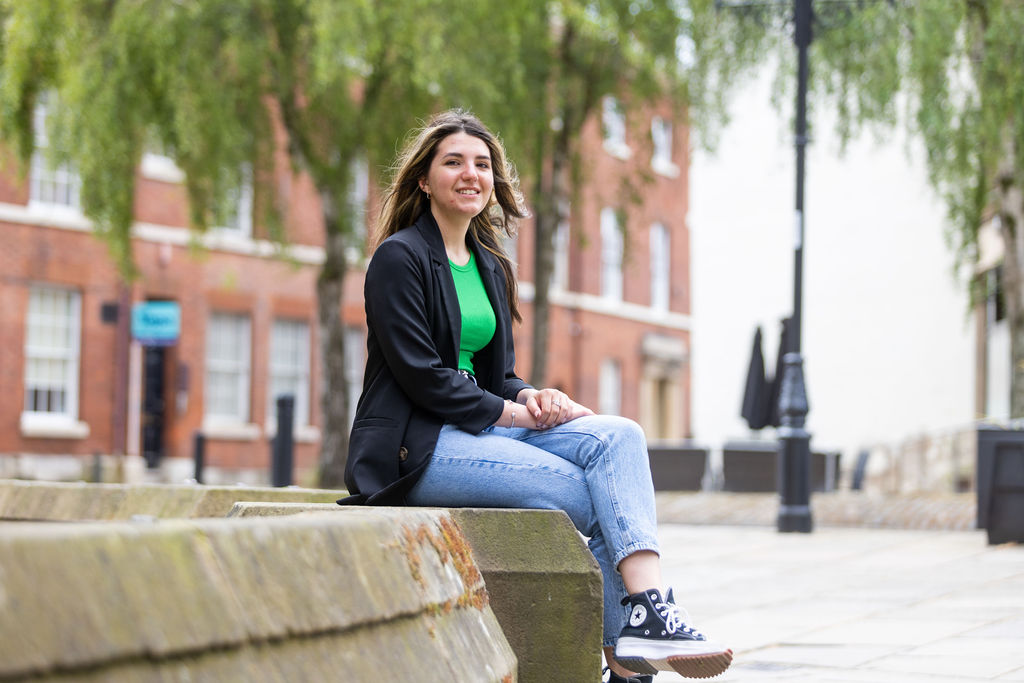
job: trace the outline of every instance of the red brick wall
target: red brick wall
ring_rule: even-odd
[[[599,119],[588,122],[583,133],[582,167],[585,185],[571,211],[570,224],[569,289],[599,297],[601,290],[601,251],[600,212],[605,206],[623,210],[626,220],[625,264],[623,270],[623,303],[650,306],[649,227],[659,221],[669,230],[671,251],[670,312],[677,314],[690,315],[688,200],[688,138],[685,126],[673,127],[673,160],[679,168],[679,177],[671,178],[655,173],[651,168],[650,121],[654,114],[671,117],[669,108],[632,113],[626,139],[633,153],[626,161],[605,152]],[[605,359],[619,360],[622,376],[622,414],[637,419],[639,415],[639,392],[643,363],[641,345],[644,335],[653,332],[682,340],[686,349],[690,349],[690,332],[582,310],[574,311],[555,305],[551,309],[547,384],[568,390],[579,401],[597,410],[600,363]],[[516,329],[517,371],[526,378],[532,367],[530,340],[532,305],[523,305],[524,324]],[[532,282],[533,236],[532,220],[522,224],[517,245],[520,279]],[[679,419],[683,434],[690,434],[690,370],[686,363],[681,378],[683,398]],[[630,189],[643,202],[637,204],[630,199]]]
[[[6,391],[0,393],[0,454],[22,453],[87,455],[113,452],[112,436],[116,326],[100,322],[101,304],[116,301],[119,280],[105,244],[88,232],[36,225],[0,222],[0,372]],[[278,260],[186,246],[135,239],[132,249],[140,277],[131,285],[133,302],[168,298],[182,305],[182,334],[178,344],[166,350],[166,444],[168,456],[191,457],[194,433],[202,426],[206,318],[212,310],[229,310],[247,313],[252,321],[251,423],[265,425],[270,328],[276,315],[305,321],[311,326],[311,422],[319,424],[318,375],[315,279],[318,265],[294,265]],[[89,425],[89,436],[82,439],[23,438],[18,428],[24,397],[24,337],[29,287],[35,282],[67,286],[82,294],[79,420]],[[188,220],[184,189],[181,185],[138,177],[135,211],[139,222],[184,228]],[[290,244],[323,244],[318,202],[308,179],[291,177],[290,169],[278,186],[285,204],[293,207],[289,216]],[[222,467],[269,467],[269,446],[264,436],[256,441],[207,441],[207,464]],[[27,186],[7,167],[0,175],[0,201],[15,208],[27,204]],[[297,444],[296,463],[299,468],[315,466],[319,444]],[[176,399],[187,366],[188,400],[180,414]],[[358,282],[347,289],[361,292]]]
[[[84,231],[0,222],[0,383],[0,453],[55,453],[85,455],[113,450],[114,347],[116,326],[100,322],[100,305],[117,300],[118,278],[103,243]],[[166,355],[167,412],[165,440],[169,456],[191,458],[194,433],[202,426],[206,323],[211,311],[245,312],[252,320],[250,421],[262,430],[266,420],[270,328],[276,316],[305,320],[311,328],[311,423],[320,425],[318,337],[315,286],[318,265],[297,266],[266,258],[209,249],[195,250],[185,244],[135,240],[134,255],[141,277],[131,285],[132,300],[173,299],[182,306],[182,336]],[[632,158],[622,161],[604,151],[598,122],[591,122],[585,130],[583,163],[586,185],[571,213],[570,289],[600,295],[600,209],[607,205],[625,210],[629,237],[624,275],[624,302],[646,307],[650,301],[647,229],[656,220],[670,228],[672,250],[671,312],[686,315],[690,312],[687,210],[687,140],[683,126],[674,130],[675,161],[681,174],[672,180],[650,170],[649,114],[636,114],[629,133]],[[21,436],[18,423],[23,401],[24,325],[30,283],[44,282],[74,287],[82,294],[82,335],[79,418],[91,427],[85,439],[29,439]],[[551,311],[548,385],[563,387],[583,403],[597,408],[599,366],[605,358],[617,358],[623,371],[622,413],[637,418],[642,360],[641,343],[650,331],[681,339],[689,349],[689,331],[557,306]],[[257,189],[257,205],[272,192],[286,209],[285,224],[291,244],[322,246],[323,234],[318,197],[307,176],[293,174],[279,145],[277,174],[270,186]],[[135,217],[142,223],[184,227],[188,221],[183,186],[139,177]],[[264,433],[257,441],[207,440],[208,466],[269,468],[270,449]],[[355,271],[346,282],[342,312],[348,324],[363,324],[362,275]],[[530,348],[531,304],[523,302],[524,324],[515,328],[518,373],[528,378],[532,363]],[[0,203],[18,206],[27,203],[27,190],[8,165],[0,174]],[[533,226],[527,221],[521,228],[518,246],[520,280],[532,281]],[[320,444],[297,444],[296,467],[314,467]],[[685,399],[680,420],[689,434],[689,367],[681,375]],[[644,203],[637,206],[624,199],[622,178],[629,179]],[[180,411],[176,400],[184,375],[187,367],[187,402]],[[367,212],[371,224],[377,215],[375,207]]]
[[[5,390],[0,393],[0,453],[24,452],[89,454],[110,451],[111,426],[112,370],[115,326],[102,323],[100,313],[103,302],[116,300],[116,278],[104,245],[90,233],[16,224],[0,224],[3,237],[0,260],[0,315],[2,319],[0,326],[0,372]],[[20,434],[19,422],[24,400],[24,363],[25,326],[30,286],[37,282],[75,289],[81,295],[81,329],[79,403],[79,420],[90,424],[90,435],[84,439],[23,439]]]
[[[164,182],[143,177],[140,173],[136,176],[136,194],[133,211],[136,218],[140,222],[171,226],[187,226],[189,222],[185,189],[183,185]]]

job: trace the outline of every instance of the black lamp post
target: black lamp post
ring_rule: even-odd
[[[777,479],[781,501],[776,526],[780,532],[810,532],[813,528],[810,504],[810,435],[804,427],[808,409],[801,351],[802,313],[802,275],[804,220],[804,189],[806,133],[806,102],[808,75],[808,49],[812,39],[813,8],[811,0],[793,0],[794,41],[797,47],[798,67],[795,144],[796,148],[796,185],[793,312],[784,341],[787,347],[783,356],[783,368],[776,368],[777,375],[781,372],[782,384],[779,396],[780,425],[778,429],[779,445],[777,460]],[[716,6],[736,8],[781,5],[782,0],[716,0]]]
[[[804,188],[806,133],[806,100],[808,73],[808,48],[812,40],[813,0],[794,0],[794,36],[798,57],[798,79],[796,113],[796,183],[793,311],[786,349],[779,402],[780,413],[778,467],[777,479],[780,493],[780,507],[776,526],[780,532],[810,532],[813,526],[810,504],[810,435],[804,427],[808,409],[801,351],[802,299],[802,273],[804,220]]]

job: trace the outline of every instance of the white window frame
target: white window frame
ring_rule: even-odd
[[[569,287],[569,249],[570,229],[569,220],[561,220],[557,226],[554,237],[554,244],[553,265],[550,283],[551,288],[556,291],[567,291]]]
[[[20,428],[23,436],[61,438],[83,438],[89,434],[88,425],[78,422],[81,342],[81,294],[73,289],[41,284],[30,286],[25,326],[24,359],[24,385]],[[57,410],[46,409],[40,410],[29,399],[31,387],[43,388],[46,384],[63,392],[63,405]],[[58,377],[33,377],[33,368],[39,364],[50,365],[49,375],[56,369]]]
[[[266,424],[268,432],[277,433],[277,395],[286,392],[294,395],[294,424],[296,428],[310,425],[310,324],[305,320],[285,318],[278,318],[272,321],[268,369],[267,412]]]
[[[515,232],[510,236],[502,231],[501,236],[501,247],[512,263],[513,270],[518,269],[518,259],[519,233]]]
[[[228,198],[232,203],[232,212],[224,224],[216,226],[215,231],[219,237],[231,239],[240,239],[247,242],[251,240],[253,232],[253,189],[252,168],[247,163],[241,170],[241,181],[239,186],[231,190]]]
[[[626,139],[626,118],[623,110],[617,98],[609,95],[604,97],[602,101],[602,114],[603,146],[610,155],[623,160],[629,159],[632,153]]]
[[[346,255],[347,260],[352,264],[360,264],[366,259],[367,223],[367,217],[369,201],[369,167],[366,158],[360,155],[352,158],[349,165],[351,176],[347,199],[347,209],[352,223],[353,233],[356,238],[352,246],[348,248]]]
[[[673,128],[671,120],[656,116],[651,120],[652,153],[651,166],[654,171],[661,175],[672,178],[679,177],[679,168],[673,161],[672,155],[673,137]]]
[[[601,293],[604,298],[613,301],[621,301],[623,297],[623,273],[624,239],[623,232],[619,224],[619,216],[616,210],[606,206],[601,212],[600,217],[601,245]]]
[[[250,418],[251,378],[251,320],[249,315],[243,313],[212,311],[207,319],[205,361],[204,428],[216,431],[217,427],[246,425]],[[212,395],[218,380],[217,375],[223,375],[234,384],[231,390],[234,405],[228,410],[221,410],[213,405]],[[231,337],[224,345],[218,337],[227,333]]]
[[[345,339],[345,374],[348,391],[349,425],[353,423],[358,400],[362,390],[362,383],[366,360],[366,332],[364,328],[353,326],[346,326],[344,331]]]
[[[650,227],[649,238],[650,244],[651,308],[661,312],[670,310],[671,288],[671,240],[668,228],[660,222],[656,222]]]
[[[82,216],[80,200],[81,180],[74,166],[67,162],[53,165],[49,157],[49,138],[48,123],[50,116],[50,103],[52,96],[45,92],[38,96],[33,113],[34,151],[30,162],[28,207],[31,211],[59,217],[78,218]]]
[[[607,358],[601,361],[599,372],[599,397],[598,401],[599,413],[605,415],[621,415],[622,381],[621,365],[618,360]]]

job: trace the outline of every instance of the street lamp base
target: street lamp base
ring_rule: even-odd
[[[780,505],[777,523],[777,528],[779,532],[787,532],[810,533],[813,528],[811,510],[809,505]]]

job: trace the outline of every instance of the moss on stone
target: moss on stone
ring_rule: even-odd
[[[486,590],[461,596],[459,607],[467,607],[487,599],[517,657],[522,681],[548,681],[552,670],[559,671],[559,681],[596,681],[601,663],[602,617],[602,580],[597,563],[564,512],[534,510],[447,509],[451,521],[440,522],[442,540],[456,567],[461,560],[481,573]],[[388,516],[404,523],[418,509],[402,508],[354,508],[326,505],[238,503],[230,513],[238,517],[284,515],[316,511],[348,516]],[[412,545],[427,538],[410,529],[405,542]],[[472,580],[463,575],[463,584],[470,585]]]
[[[341,677],[353,680],[500,680],[516,675],[516,659],[489,607],[463,602],[463,596],[483,589],[482,583],[468,587],[451,565],[452,553],[436,551],[447,514],[439,510],[406,510],[403,516],[421,559],[421,581],[413,581],[400,547],[401,527],[393,513],[301,515],[284,519],[177,520],[148,523],[17,524],[0,535],[0,679],[75,680],[315,680]]]

